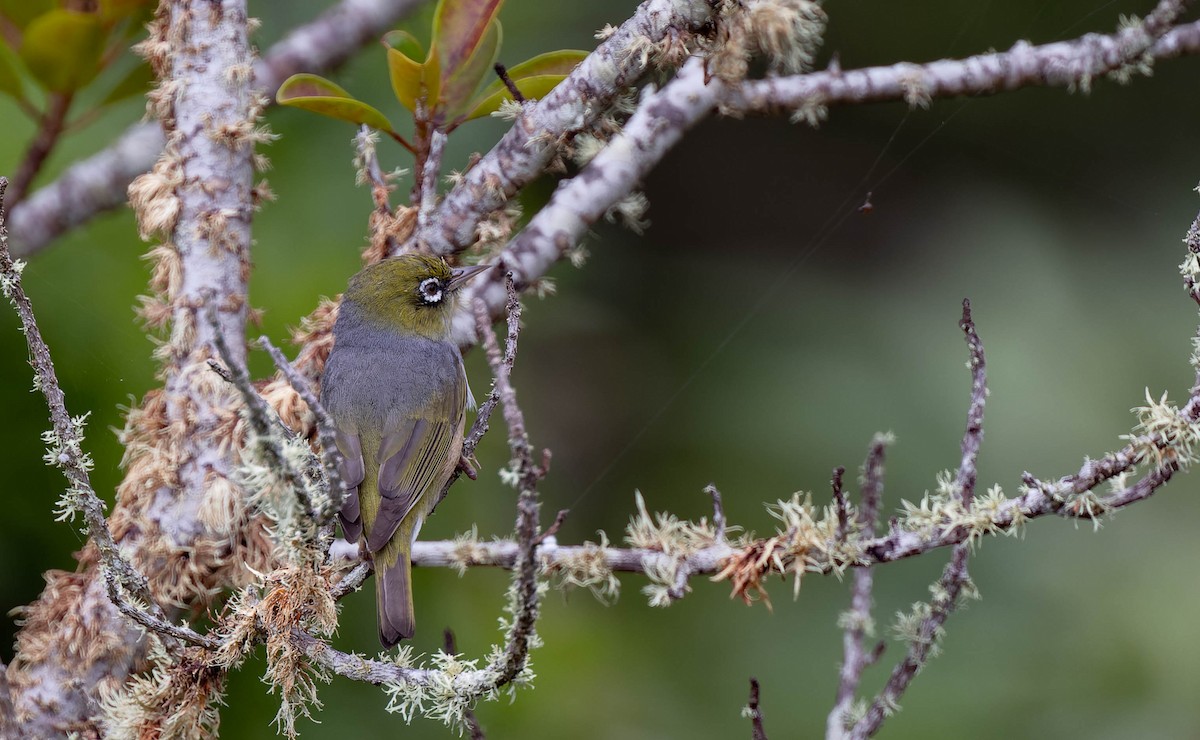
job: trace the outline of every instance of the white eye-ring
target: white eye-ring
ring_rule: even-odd
[[[443,286],[442,281],[435,277],[430,277],[422,281],[419,286],[419,294],[422,300],[428,305],[432,305],[440,303],[443,297]]]

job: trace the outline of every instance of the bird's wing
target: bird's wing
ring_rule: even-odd
[[[339,518],[345,538],[352,543],[357,542],[362,533],[362,524],[358,488],[365,476],[365,467],[358,435],[338,431],[336,435],[336,443],[341,456],[339,464],[339,472],[346,486],[345,496],[339,514]]]
[[[466,384],[461,372],[451,387],[437,397],[416,417],[406,417],[385,433],[381,442],[381,463],[378,476],[379,490],[381,497],[379,509],[367,538],[368,549],[372,552],[380,551],[394,535],[401,522],[424,496],[435,496],[439,493],[430,489],[443,484],[445,475],[449,462],[462,422],[466,401]]]

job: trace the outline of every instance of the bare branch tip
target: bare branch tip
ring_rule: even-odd
[[[713,521],[716,537],[720,541],[725,539],[727,521],[723,507],[723,502],[721,494],[714,483],[709,483],[704,490],[710,497],[712,501],[713,511]]]
[[[767,740],[767,736],[763,724],[763,719],[760,707],[760,686],[758,680],[754,677],[750,677],[749,682],[750,686],[747,712],[752,724],[752,740]]]
[[[494,71],[517,103],[522,104],[527,103],[526,99],[510,76],[505,65],[499,62],[494,64]]]

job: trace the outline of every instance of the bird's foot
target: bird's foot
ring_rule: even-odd
[[[477,472],[474,465],[478,463],[474,456],[470,458],[465,457],[460,457],[458,465],[459,470],[471,480],[477,480]]]

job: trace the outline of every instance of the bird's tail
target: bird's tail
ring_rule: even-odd
[[[390,649],[403,639],[411,638],[415,631],[415,619],[411,580],[411,562],[408,548],[400,548],[399,555],[393,564],[385,565],[377,558],[375,575],[378,613],[379,638],[384,647]]]

